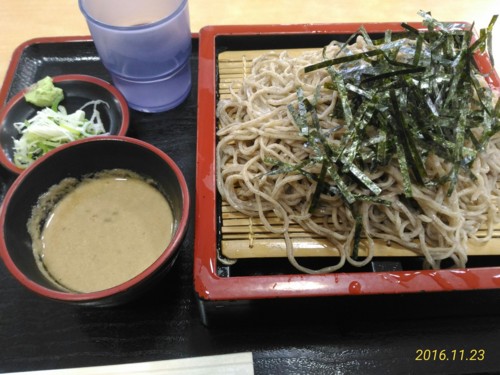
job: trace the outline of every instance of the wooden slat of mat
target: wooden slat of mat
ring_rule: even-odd
[[[232,83],[237,89],[239,80],[251,72],[253,58],[254,59],[271,50],[253,50],[252,50],[250,51],[227,51],[223,52],[218,55],[219,81],[219,87],[218,87],[220,98],[223,99],[229,97],[229,87]],[[287,51],[288,55],[292,56],[297,56],[307,51],[311,51],[314,49],[292,49]],[[272,50],[273,51],[279,53],[284,50]]]
[[[223,202],[222,213],[222,231],[221,251],[224,256],[231,259],[250,258],[286,257],[286,246],[282,235],[268,232],[258,218],[249,218],[233,209]],[[230,85],[238,86],[238,81],[251,71],[253,59],[269,51],[261,50],[253,50],[251,51],[227,51],[220,53],[218,57],[219,77],[219,94],[221,99],[228,98]],[[306,232],[298,225],[294,223],[291,227],[289,232],[293,242],[295,256],[320,257],[338,256],[338,252],[330,242],[317,235]],[[375,256],[400,257],[415,256],[415,253],[397,244],[388,245],[383,241],[375,241]],[[483,246],[470,245],[468,249],[468,255],[500,255],[500,225],[495,231],[493,239]],[[296,49],[287,51],[290,56],[298,55],[311,49]],[[280,223],[278,217],[267,218],[271,224],[279,227]],[[364,249],[360,248],[359,256],[365,255]]]
[[[234,259],[247,258],[286,257],[286,248],[282,234],[268,232],[258,217],[249,217],[236,211],[224,202],[222,212],[222,240],[221,247],[222,253],[225,257]],[[313,233],[305,232],[298,224],[292,224],[289,232],[293,242],[295,256],[301,257],[306,256],[327,257],[338,256],[338,252],[330,242]],[[381,257],[402,257],[415,256],[415,253],[395,243],[388,246],[384,241],[375,240],[375,255]],[[469,244],[468,255],[500,255],[500,225],[495,231],[493,239],[483,246]],[[276,217],[269,217],[267,221],[278,229],[281,221]],[[360,256],[366,255],[365,249],[361,247],[359,251]]]

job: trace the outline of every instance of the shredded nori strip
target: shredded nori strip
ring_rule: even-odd
[[[412,198],[412,185],[424,185],[430,188],[447,183],[448,194],[453,194],[460,172],[474,178],[468,167],[485,147],[490,137],[500,130],[500,100],[493,106],[491,88],[483,86],[477,77],[480,76],[473,54],[488,52],[492,66],[491,38],[493,26],[498,17],[494,15],[487,28],[481,30],[478,38],[473,40],[473,28],[458,24],[439,22],[428,12],[420,11],[425,29],[420,30],[406,23],[401,24],[404,31],[398,33],[387,31],[381,39],[372,39],[363,26],[343,43],[333,58],[327,58],[324,48],[324,61],[305,67],[306,73],[325,68],[332,79],[322,89],[336,91],[337,101],[331,116],[343,121],[344,125],[334,129],[323,129],[314,108],[322,88],[318,87],[313,98],[305,98],[302,88],[297,88],[297,102],[287,107],[304,140],[304,145],[312,150],[311,157],[296,165],[267,160],[276,166],[270,173],[300,173],[317,183],[310,204],[311,214],[319,204],[323,193],[339,195],[351,210],[355,219],[354,258],[357,254],[362,228],[362,221],[357,208],[363,201],[390,206],[390,201],[379,196],[383,191],[369,176],[371,172],[389,165],[392,160],[397,161],[403,178],[402,195],[418,209],[418,204]],[[432,180],[426,172],[425,163],[429,155],[436,155],[451,166],[449,174]],[[368,50],[360,53],[340,55],[358,35],[365,40]],[[342,131],[340,146],[335,146],[327,140],[337,131]],[[363,68],[354,73],[352,68],[358,61]],[[320,173],[311,173],[312,167],[320,165]]]

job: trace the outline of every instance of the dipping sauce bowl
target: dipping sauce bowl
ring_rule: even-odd
[[[143,141],[123,136],[95,136],[66,144],[61,146],[37,160],[17,177],[7,192],[0,211],[0,255],[10,273],[25,287],[43,297],[60,301],[90,305],[106,306],[119,304],[132,300],[164,275],[174,264],[187,227],[190,202],[188,190],[183,174],[173,160],[161,150]],[[78,179],[105,170],[125,169],[152,181],[165,198],[171,208],[173,220],[171,239],[159,256],[143,271],[136,276],[118,285],[102,290],[87,292],[75,292],[55,284],[41,268],[34,255],[32,238],[27,225],[33,210],[39,203],[39,199],[52,187],[60,183],[63,179],[72,178]],[[139,260],[144,249],[140,246],[131,250]],[[113,266],[113,261],[107,266]]]

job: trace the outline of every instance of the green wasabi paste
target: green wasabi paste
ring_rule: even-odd
[[[51,77],[47,76],[34,84],[25,94],[25,100],[39,107],[56,107],[63,100],[64,96],[62,89],[54,86],[53,81]]]

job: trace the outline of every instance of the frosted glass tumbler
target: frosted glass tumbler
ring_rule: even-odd
[[[85,17],[99,56],[102,62],[111,75],[114,85],[122,92],[131,108],[144,112],[162,112],[176,107],[185,100],[191,90],[191,70],[190,66],[191,46],[191,37],[188,4],[188,0],[79,0],[80,10]]]

